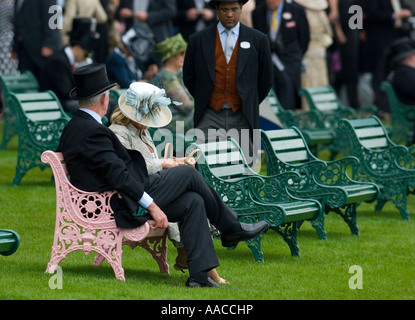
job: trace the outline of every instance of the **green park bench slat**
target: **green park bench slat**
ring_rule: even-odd
[[[39,92],[39,83],[30,71],[26,71],[21,74],[17,75],[0,75],[0,80],[2,88],[4,101],[4,111],[3,116],[4,120],[3,133],[3,138],[2,142],[0,146],[0,150],[4,150],[11,139],[17,134],[17,130],[16,119],[17,116],[15,112],[8,102],[8,95],[11,93],[19,94],[18,93]]]
[[[314,154],[318,154],[321,150],[329,150],[332,158],[342,149],[341,139],[336,139],[336,134],[335,127],[326,120],[326,115],[322,114],[320,110],[312,109],[306,112],[295,113],[293,110],[284,109],[281,105],[274,91],[271,89],[266,99],[271,108],[282,124],[283,128],[287,129],[294,126],[300,129],[304,135],[309,146]]]

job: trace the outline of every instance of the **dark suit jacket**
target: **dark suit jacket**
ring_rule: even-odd
[[[415,105],[415,92],[414,88],[415,78],[415,68],[404,64],[399,64],[393,71],[390,79],[393,86],[396,92],[398,99],[402,102],[409,105]]]
[[[178,28],[178,31],[182,34],[183,38],[187,41],[190,35],[196,32],[196,26],[198,22],[201,18],[199,18],[193,21],[188,20],[186,13],[190,8],[195,8],[195,0],[177,0],[177,15],[175,19],[175,24]],[[216,15],[209,21],[204,21],[207,27],[216,23]],[[208,9],[213,10],[206,1],[204,7]]]
[[[42,91],[48,90],[52,90],[56,94],[64,108],[69,100],[69,93],[75,85],[72,75],[73,70],[68,58],[66,54],[62,48],[61,50],[55,53],[50,57],[46,59],[39,79],[40,89]]]
[[[148,174],[144,160],[139,152],[126,149],[111,130],[105,126],[100,124],[91,116],[80,109],[65,127],[61,136],[57,151],[63,153],[72,184],[83,191],[99,192],[117,190],[122,196],[121,200],[116,196],[112,197],[111,205],[114,211],[115,220],[118,227],[129,228],[141,225],[148,220],[149,214],[138,216],[131,215],[139,208],[138,202],[143,195],[145,186],[148,181]]]
[[[382,56],[388,46],[395,40],[403,36],[407,36],[409,32],[394,27],[393,8],[390,0],[378,0],[374,1],[364,1],[364,25],[367,35],[367,40],[368,50],[367,55],[371,59],[367,59],[368,67],[370,72],[377,72],[379,68],[378,63],[382,63]],[[408,9],[410,8],[405,1],[400,0],[402,7]]]
[[[280,24],[277,36],[277,41],[282,45],[277,54],[283,63],[289,75],[299,87],[301,78],[301,64],[303,55],[307,50],[310,39],[310,34],[308,21],[303,7],[291,1],[285,1]],[[269,34],[269,28],[270,30],[266,5],[263,4],[256,7],[252,14],[253,27],[261,31],[266,34]],[[275,50],[277,44],[271,43],[272,50]]]
[[[12,50],[18,53],[25,52],[34,60],[39,67],[43,64],[43,60],[41,56],[41,47],[45,46],[54,50],[59,50],[61,47],[61,37],[58,29],[53,29],[49,27],[49,21],[53,15],[48,13],[50,7],[56,4],[56,1],[52,0],[25,0],[20,10],[17,12],[15,7],[14,35],[13,48]]]
[[[267,95],[272,85],[272,65],[269,44],[266,35],[256,30],[240,24],[238,59],[237,64],[237,86],[238,92],[242,100],[242,111],[253,129],[259,128],[259,105]],[[183,77],[185,85],[194,98],[195,102],[194,125],[196,127],[205,111],[208,106],[209,99],[213,90],[215,73],[215,45],[217,25],[216,24],[190,36],[184,62],[183,71]],[[244,47],[241,47],[241,43],[244,43]]]
[[[121,88],[129,88],[130,84],[139,80],[137,76],[137,73],[133,73],[129,67],[128,67],[127,63],[124,58],[120,56],[117,52],[113,51],[108,57],[106,62],[107,74],[110,81],[115,82],[119,84]]]
[[[150,28],[154,34],[156,43],[163,41],[165,38],[173,36],[173,20],[176,15],[177,11],[175,0],[151,0],[147,11],[148,15],[148,19],[147,23]],[[126,8],[133,9],[133,0],[121,0],[118,9]],[[132,27],[134,22],[133,17],[125,20],[127,30]]]

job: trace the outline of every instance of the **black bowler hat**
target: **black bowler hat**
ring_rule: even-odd
[[[70,37],[70,43],[72,46],[76,45],[80,45],[84,50],[91,51],[94,49],[100,36],[98,32],[96,32],[96,19],[92,18],[78,17],[74,17],[72,25],[72,30],[68,34]]]
[[[244,4],[249,1],[247,0],[211,0],[209,3],[209,4],[212,8],[216,8],[217,5],[219,5],[219,3],[224,2],[238,2]]]
[[[77,69],[73,72],[73,76],[75,83],[75,87],[70,91],[69,96],[71,99],[78,100],[85,100],[104,92],[114,87],[118,83],[110,83],[107,76],[106,68],[105,64],[90,64]]]
[[[395,40],[391,45],[389,49],[390,62],[392,66],[395,65],[408,56],[411,55],[415,54],[415,41],[411,39],[408,37],[402,37],[402,38]]]

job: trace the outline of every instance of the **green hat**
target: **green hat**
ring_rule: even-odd
[[[180,33],[172,37],[168,38],[167,38],[163,41],[157,44],[157,49],[161,56],[163,64],[167,59],[168,59],[183,51],[187,48],[187,44]]]

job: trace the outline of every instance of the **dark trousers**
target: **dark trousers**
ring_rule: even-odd
[[[160,208],[167,215],[169,222],[178,222],[182,240],[188,257],[189,276],[203,271],[207,271],[218,266],[219,264],[213,244],[208,223],[208,219],[216,228],[222,232],[233,232],[238,231],[239,224],[236,218],[236,213],[223,202],[217,193],[206,181],[195,168],[185,165],[176,167],[158,172],[149,176],[149,182],[145,190],[153,199]]]

